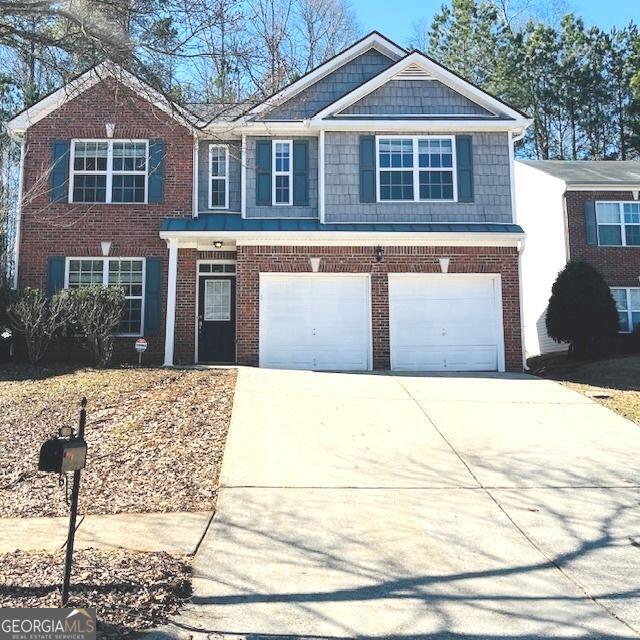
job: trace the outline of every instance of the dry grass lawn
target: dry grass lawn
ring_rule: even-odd
[[[231,414],[236,375],[235,370],[181,370],[125,368],[105,370],[39,369],[23,366],[0,369],[0,414],[3,420],[0,436],[0,517],[62,516],[68,514],[64,488],[58,486],[58,476],[37,472],[39,446],[62,425],[77,425],[80,399],[85,395],[88,399],[86,438],[88,445],[87,467],[83,473],[79,509],[84,514],[210,510],[214,507],[224,446]]]
[[[635,355],[594,361],[583,363],[568,363],[565,358],[560,359],[548,360],[543,369],[537,372],[537,375],[559,381],[570,388],[590,397],[627,418],[640,424],[640,356]]]

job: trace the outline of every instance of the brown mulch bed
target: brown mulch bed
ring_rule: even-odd
[[[89,549],[75,552],[68,607],[96,608],[99,638],[126,638],[138,631],[165,623],[170,616],[176,614],[191,593],[191,568],[187,559],[163,553],[137,553],[126,551],[102,551]],[[3,607],[59,607],[64,553],[28,553],[17,551],[12,553],[0,555],[0,601]]]
[[[58,476],[37,472],[38,453],[42,442],[64,425],[77,426],[80,399],[85,395],[88,399],[86,437],[88,445],[87,465],[82,477],[79,511],[83,514],[105,514],[127,512],[162,512],[210,510],[214,508],[222,457],[231,414],[236,375],[236,370],[182,370],[126,368],[106,370],[35,369],[23,365],[0,369],[0,414],[2,421],[0,432],[0,517],[62,516],[69,514],[63,490],[58,484]]]

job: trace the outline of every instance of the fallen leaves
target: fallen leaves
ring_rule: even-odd
[[[126,638],[136,631],[162,624],[172,615],[176,613],[191,593],[191,569],[188,559],[163,553],[138,553],[120,550],[108,551],[87,549],[74,552],[69,607],[95,608],[98,622],[98,638]],[[44,553],[17,552],[0,555],[0,600],[3,607],[59,607],[64,555],[63,551],[54,554]]]
[[[68,513],[64,489],[59,488],[57,476],[36,472],[40,445],[62,425],[77,425],[80,398],[88,398],[86,437],[88,448],[87,466],[82,475],[79,509],[82,514],[211,510],[215,503],[220,469],[231,413],[236,376],[235,370],[177,370],[129,368],[105,370],[35,369],[28,367],[11,367],[3,370],[0,379],[0,413],[4,418],[0,439],[0,517],[60,516]]]

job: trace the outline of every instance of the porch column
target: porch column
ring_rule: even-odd
[[[178,254],[178,238],[171,238],[168,243],[169,249],[168,281],[167,296],[166,320],[165,339],[165,351],[164,366],[173,366],[174,362],[174,345],[175,323],[176,301],[177,270]]]

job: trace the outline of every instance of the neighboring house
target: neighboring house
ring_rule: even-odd
[[[525,233],[514,223],[513,141],[531,123],[524,115],[417,52],[408,52],[375,31],[259,105],[208,121],[206,104],[199,119],[167,102],[130,75],[103,64],[14,118],[6,128],[23,143],[23,198],[20,225],[18,283],[45,286],[51,294],[62,287],[118,283],[126,287],[127,306],[117,357],[134,358],[133,338],[144,335],[149,341],[147,360],[168,364],[221,363],[318,369],[522,370],[519,255]]]
[[[599,270],[610,287],[618,308],[621,332],[629,332],[640,323],[640,161],[515,161],[517,221],[527,229],[527,239],[522,261],[523,307],[526,353],[531,356],[567,349],[567,345],[555,343],[547,334],[545,322],[547,305],[556,276],[570,259],[588,262]]]

